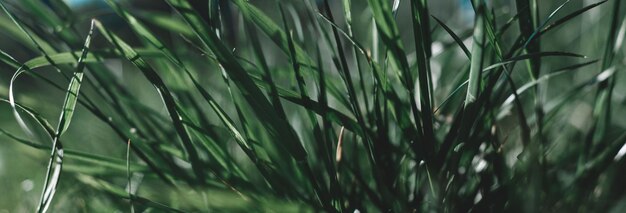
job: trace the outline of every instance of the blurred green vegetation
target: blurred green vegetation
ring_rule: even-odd
[[[76,1],[0,0],[3,8],[0,17],[0,213],[44,211],[57,212],[443,212],[620,212],[626,210],[626,187],[622,179],[626,174],[626,119],[626,97],[623,71],[626,61],[623,41],[626,28],[626,4],[619,1],[459,0],[278,1],[245,0],[108,0]],[[56,138],[63,156],[61,173],[56,175],[50,151]],[[45,187],[56,188],[56,193],[41,195]],[[18,105],[11,105],[10,94]]]

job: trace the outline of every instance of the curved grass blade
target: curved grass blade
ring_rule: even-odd
[[[549,80],[552,78],[559,76],[563,74],[569,73],[571,70],[586,66],[593,64],[594,64],[599,61],[597,60],[593,60],[595,61],[586,62],[579,64],[574,65],[559,69],[549,74],[544,75],[541,77],[537,79],[523,85],[516,90],[518,95],[520,95],[530,88],[534,87],[538,84]],[[501,108],[505,108],[509,106],[513,101],[515,97],[513,96],[515,95],[511,95],[506,98],[501,107]]]
[[[586,58],[586,56],[578,54],[565,52],[538,52],[536,53],[532,53],[524,55],[513,57],[507,60],[497,63],[491,65],[487,67],[486,67],[482,70],[483,72],[491,70],[500,67],[523,60],[532,59],[537,57],[558,56],[573,57],[582,58]]]
[[[17,60],[13,58],[13,57],[1,50],[0,51],[0,60],[8,65],[13,67],[18,68],[21,66]]]
[[[442,26],[446,32],[450,35],[463,51],[468,58],[471,58],[471,54],[469,50],[464,44],[461,38],[456,34],[446,25],[440,20],[436,17],[434,16],[430,16],[433,17],[438,23],[438,24]]]
[[[64,152],[62,145],[59,140],[62,134],[66,131],[70,124],[77,101],[78,96],[84,73],[85,64],[82,62],[89,50],[94,27],[94,22],[92,21],[89,32],[85,41],[81,56],[78,62],[76,70],[70,82],[63,105],[63,109],[61,112],[58,125],[54,136],[53,137],[53,144],[44,185],[44,190],[40,199],[37,211],[40,212],[46,212],[51,203],[53,197],[55,193],[58,182],[60,178]]]
[[[240,90],[245,99],[251,107],[259,119],[264,121],[263,125],[275,142],[281,142],[280,144],[286,148],[291,156],[298,162],[305,162],[307,158],[307,154],[292,126],[285,120],[280,118],[273,108],[271,104],[232,54],[216,35],[208,30],[209,29],[203,21],[187,1],[181,0],[167,0],[167,2],[183,16],[188,25],[190,25],[196,34],[207,48],[213,52],[220,63]]]
[[[54,64],[60,65],[63,64],[77,63],[77,59],[73,56],[80,54],[80,51],[73,51],[71,52],[62,52],[51,54],[46,59],[46,56],[35,57],[23,63],[29,69],[34,69]],[[116,53],[111,49],[102,49],[98,50],[93,50],[88,53],[84,59],[82,63],[93,63],[100,62],[105,59],[113,59],[117,57]],[[161,57],[160,51],[141,48],[137,48],[136,52],[143,57],[147,57],[156,58]]]
[[[254,150],[252,145],[237,128],[235,124],[230,117],[215,100],[200,84],[178,57],[162,44],[156,36],[140,22],[122,8],[116,3],[112,1],[107,1],[108,4],[121,16],[127,20],[133,30],[142,38],[159,49],[161,53],[172,62],[183,69],[191,80],[195,87],[213,110],[221,121],[226,127],[231,136],[233,137],[240,147],[256,166],[269,183],[278,191],[284,191],[283,187],[276,181],[282,178],[277,177],[278,173],[267,166]]]
[[[128,60],[141,70],[143,74],[152,84],[159,93],[177,133],[182,143],[182,145],[190,161],[198,182],[203,183],[206,181],[202,163],[187,131],[176,108],[176,101],[165,84],[152,67],[148,65],[144,59],[131,47],[114,34],[109,31],[99,22],[95,20],[95,25],[108,41],[112,45]]]
[[[233,136],[243,149],[248,152],[252,151],[251,147],[239,132],[230,118],[206,91],[204,90],[191,73],[177,56],[172,53],[153,33],[140,22],[122,8],[116,2],[109,0],[105,1],[122,17],[128,22],[133,30],[141,37],[160,50],[161,53],[172,62],[183,69],[192,81],[195,87],[199,90],[202,95],[217,114],[219,118],[223,121]]]
[[[605,0],[592,4],[580,9],[573,12],[545,26],[541,31],[536,37],[539,37],[540,35],[545,33],[559,26],[564,23],[565,23],[578,16],[589,10],[594,8],[608,1],[609,0]],[[535,38],[530,38],[533,39]]]
[[[32,59],[23,64],[20,63],[4,52],[2,52],[1,59],[14,68],[19,70],[20,73],[25,72],[49,84],[60,91],[66,91],[63,87],[59,85],[47,78],[28,68],[30,66],[36,68],[50,65],[49,61],[43,56]],[[120,138],[128,138],[127,133],[119,128],[119,123],[109,120],[109,116],[94,106],[93,102],[89,98],[87,95],[82,99],[78,99],[79,103],[95,115],[99,119],[113,129]],[[139,157],[166,183],[170,185],[173,185],[171,178],[167,177],[161,169],[156,166],[156,165],[150,157],[155,157],[146,154],[145,147],[137,146],[136,142],[132,147]],[[49,57],[58,64],[69,63],[75,63],[80,52],[68,52],[53,54]],[[32,135],[29,127],[22,120],[18,120],[18,123],[24,131]],[[92,56],[94,51],[90,51],[83,60],[83,63],[86,63],[93,57],[99,58],[99,56]],[[112,51],[106,50],[100,50],[96,55],[101,53],[108,57],[113,55]],[[140,52],[145,52],[146,54],[151,56],[155,55],[152,51],[148,51],[141,49]],[[54,135],[54,131],[51,127],[47,135]],[[5,101],[10,104],[10,100]],[[18,107],[24,107],[17,104]],[[130,137],[133,138],[132,134]]]

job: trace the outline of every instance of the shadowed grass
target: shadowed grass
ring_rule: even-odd
[[[29,202],[31,194],[13,189],[15,178],[43,173],[33,165],[9,171],[7,198],[24,198],[24,202],[13,202],[8,210],[58,211],[205,212],[498,212],[588,211],[619,212],[626,206],[624,184],[620,182],[626,163],[623,153],[625,123],[618,118],[626,112],[619,73],[623,70],[624,4],[616,0],[595,2],[518,0],[504,1],[467,0],[359,1],[217,1],[168,0],[148,5],[131,1],[108,0],[80,8],[68,1],[0,1],[4,13],[0,17],[0,74],[14,77],[0,82],[0,93],[7,84],[7,97],[0,97],[11,109],[6,113],[17,118],[0,123],[0,136],[21,145],[8,145],[13,168],[31,163],[20,159],[48,160],[47,177],[34,183],[43,187],[40,202]],[[63,103],[60,118],[55,105]],[[88,32],[86,20],[94,19]],[[49,157],[36,150],[51,151]]]

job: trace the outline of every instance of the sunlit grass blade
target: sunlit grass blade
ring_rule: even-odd
[[[557,56],[569,57],[586,58],[586,56],[578,54],[565,52],[535,52],[537,53],[532,53],[519,56],[513,57],[501,62],[496,63],[486,67],[482,70],[483,72],[491,70],[500,67],[513,63],[523,60],[533,59],[538,57]]]
[[[485,6],[482,0],[474,0],[473,3],[475,7],[475,13],[476,11],[475,19],[473,39],[471,64],[469,73],[467,94],[465,100],[465,107],[467,107],[471,104],[475,102],[480,92],[480,83],[481,81],[484,51],[486,38],[485,33],[485,20],[484,16]]]
[[[82,60],[88,52],[94,27],[94,23],[92,22],[89,32],[85,41],[81,56],[78,62],[77,67],[70,82],[63,105],[56,131],[52,138],[53,143],[50,156],[50,159],[48,163],[48,168],[41,197],[37,211],[40,212],[46,212],[51,203],[56,190],[56,187],[60,178],[64,154],[63,147],[59,140],[61,136],[67,129],[71,121],[74,110],[76,106],[78,95],[83,78],[85,65]]]
[[[559,76],[563,74],[569,73],[569,71],[590,65],[594,64],[599,61],[597,60],[593,60],[595,61],[585,62],[583,63],[570,66],[556,70],[548,74],[542,76],[538,79],[525,84],[517,88],[517,93],[518,95],[523,93],[530,88],[534,87],[538,84],[549,80],[552,78]],[[501,108],[503,108],[507,105],[510,104],[513,100],[513,95],[508,96],[503,103]]]
[[[6,61],[6,63],[16,69],[21,70],[16,74],[18,75],[23,72],[33,76],[52,86],[59,91],[65,91],[66,89],[42,75],[32,70],[33,69],[51,65],[45,56],[36,57],[22,64],[17,61],[7,54],[3,52],[2,59]],[[132,136],[127,136],[124,130],[121,130],[118,122],[113,122],[107,114],[94,106],[95,106],[92,100],[87,95],[81,99],[77,100],[79,104],[87,109],[95,115],[99,119],[104,122],[116,132],[116,135],[125,140]],[[165,174],[156,165],[153,161],[152,157],[143,147],[139,146],[136,143],[131,146],[134,152],[164,181],[169,184],[172,183],[171,179],[165,176]],[[64,64],[75,63],[77,62],[76,55],[81,55],[80,51],[75,52],[68,52],[52,54],[50,57],[56,64]],[[110,50],[98,51],[90,50],[85,57],[81,58],[83,63],[90,63],[99,62],[104,57],[113,57],[114,53]],[[20,119],[18,122],[26,132],[30,132],[30,128]],[[144,53],[151,56],[156,54],[152,51],[139,50],[140,53]],[[49,135],[54,135],[54,130],[49,131]],[[24,107],[17,104],[15,105],[19,107]],[[6,102],[11,103],[8,99]]]

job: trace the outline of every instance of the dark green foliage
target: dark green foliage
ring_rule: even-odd
[[[457,1],[322,0],[318,1],[173,0],[155,1],[149,5],[130,1],[105,0],[92,4],[107,15],[66,4],[71,1],[1,0],[0,31],[0,104],[6,106],[0,114],[0,147],[16,150],[10,165],[22,165],[24,158],[46,165],[3,170],[4,160],[0,151],[0,175],[7,175],[7,196],[0,201],[9,211],[162,212],[485,212],[619,212],[626,209],[626,191],[624,187],[626,124],[621,118],[626,112],[620,72],[624,69],[625,4],[617,0],[593,2],[520,0],[502,1],[467,0],[460,3],[468,6],[456,8]],[[438,7],[453,3],[458,14]],[[21,181],[24,192],[10,187]],[[32,179],[22,181],[20,174]]]

